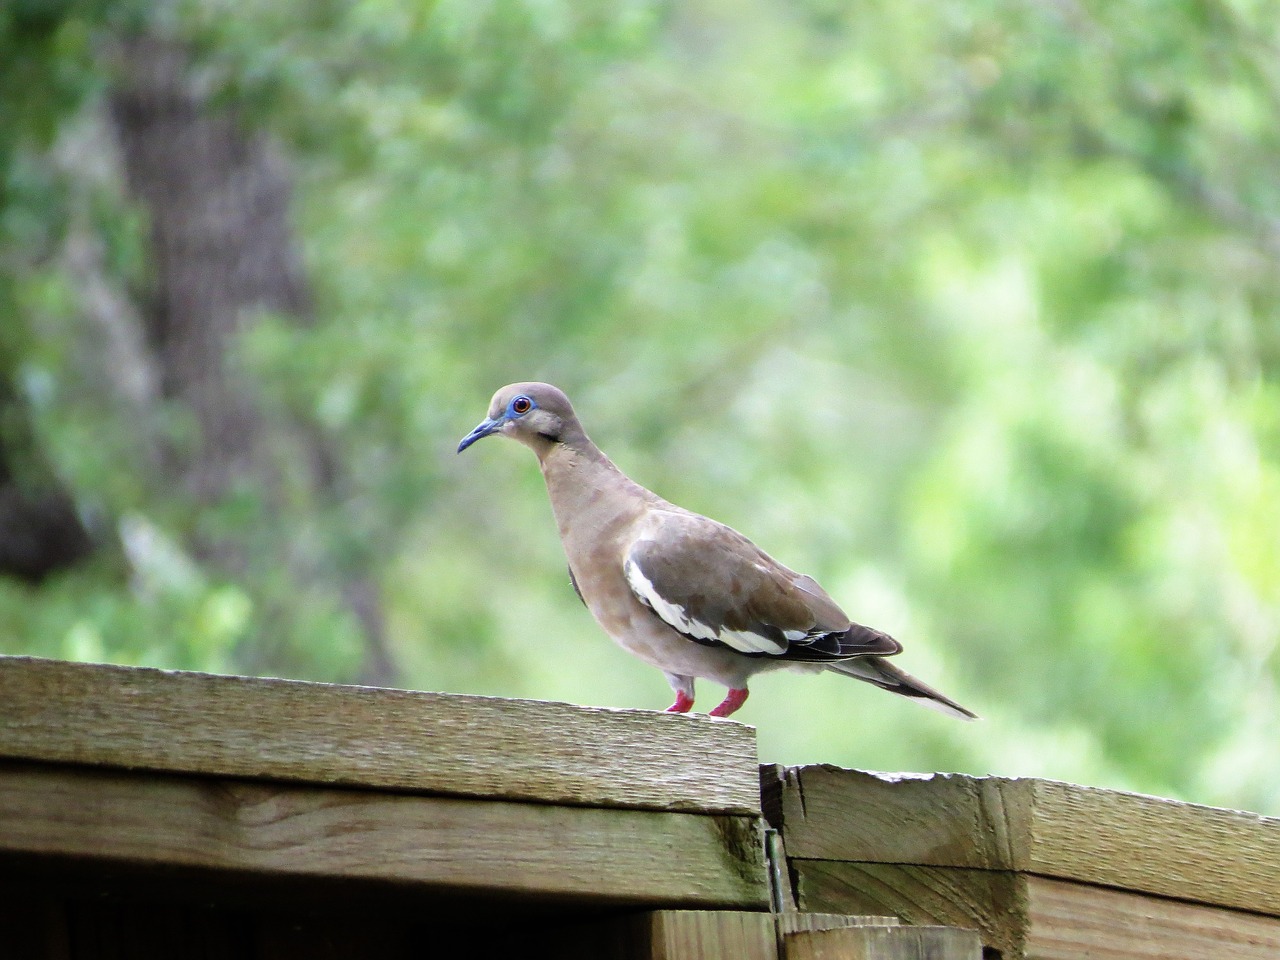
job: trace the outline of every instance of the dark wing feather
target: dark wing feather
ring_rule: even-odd
[[[662,514],[645,536],[631,546],[623,566],[633,594],[668,625],[695,642],[732,649],[746,656],[820,662],[869,655],[889,656],[900,651],[900,645],[887,635],[852,622],[814,580],[783,567],[735,530],[698,515],[673,512]]]
[[[575,593],[584,606],[587,606],[586,601],[582,594],[576,578],[571,567],[567,568],[571,585]]]

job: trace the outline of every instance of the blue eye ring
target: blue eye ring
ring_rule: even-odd
[[[526,396],[521,395],[512,399],[509,405],[509,409],[511,413],[517,416],[523,416],[533,409],[535,405],[532,399]]]

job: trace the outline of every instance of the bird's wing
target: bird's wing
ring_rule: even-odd
[[[868,655],[888,656],[900,651],[900,644],[885,634],[852,622],[814,580],[783,567],[735,530],[696,514],[663,511],[654,513],[626,552],[623,570],[634,596],[680,634],[698,643],[726,647],[744,655],[802,661],[828,661]]]

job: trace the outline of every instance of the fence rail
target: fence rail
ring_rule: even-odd
[[[1207,960],[1280,956],[1280,820],[1047,781],[952,776],[887,776],[831,768],[758,766],[754,729],[734,722],[650,712],[0,657],[0,940],[14,957],[176,956],[241,957],[419,956],[444,928],[464,929],[475,952],[609,960],[826,960],[957,960],[1184,957]]]

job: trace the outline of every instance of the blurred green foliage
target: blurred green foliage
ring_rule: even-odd
[[[208,83],[289,144],[298,180],[296,231],[315,287],[319,322],[305,329],[265,316],[240,346],[271,410],[315,425],[351,470],[343,498],[323,511],[303,498],[268,516],[251,497],[197,517],[181,491],[159,489],[135,451],[137,425],[109,398],[59,245],[72,230],[93,237],[122,291],[146,272],[145,227],[110,171],[45,160],[88,125],[109,73],[94,57],[94,41],[132,21],[109,4],[26,2],[0,17],[3,122],[2,348],[47,453],[86,511],[117,532],[122,548],[38,588],[0,583],[0,650],[58,656],[343,680],[359,662],[359,633],[333,597],[300,590],[288,612],[262,600],[285,587],[214,576],[182,552],[192,524],[239,530],[264,557],[283,539],[377,577],[405,683],[421,688],[661,708],[668,700],[662,677],[613,648],[572,596],[533,459],[495,440],[456,460],[455,441],[483,416],[490,392],[512,379],[549,379],[568,390],[593,437],[628,472],[666,497],[735,525],[784,562],[818,577],[851,614],[904,640],[902,664],[987,718],[964,726],[837,677],[762,677],[742,718],[759,726],[763,760],[1051,776],[1280,813],[1276,644],[1280,605],[1280,8],[1237,0],[1130,3],[910,2],[521,0],[288,4],[273,0],[192,0],[164,9],[162,28],[193,43]],[[182,411],[163,411],[163,430],[182,431]]]

